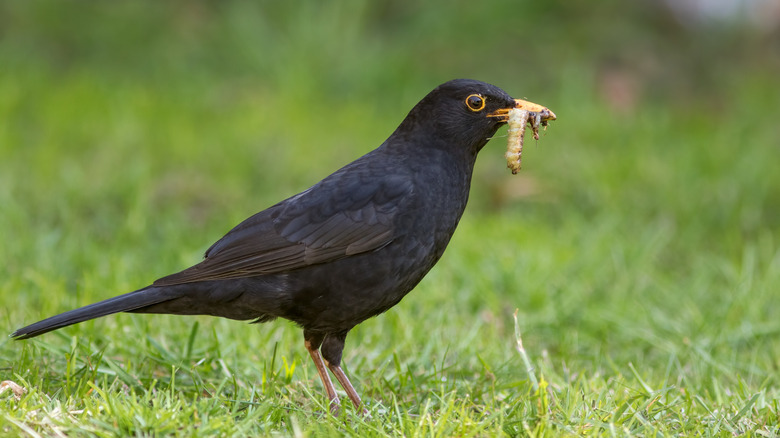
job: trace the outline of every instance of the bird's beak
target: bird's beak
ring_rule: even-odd
[[[500,122],[507,122],[509,117],[509,111],[515,108],[522,109],[532,113],[533,116],[539,115],[541,121],[546,127],[546,122],[556,120],[556,116],[554,112],[545,107],[535,103],[519,99],[515,99],[515,106],[512,108],[502,108],[488,114],[487,117],[498,117]]]

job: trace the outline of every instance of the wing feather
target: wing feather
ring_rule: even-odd
[[[309,189],[251,217],[237,226],[210,248],[202,262],[181,272],[159,279],[154,284],[159,286],[202,281],[245,277],[286,272],[381,248],[391,242],[401,232],[394,226],[396,216],[413,190],[412,179],[372,172],[369,166],[355,162]]]

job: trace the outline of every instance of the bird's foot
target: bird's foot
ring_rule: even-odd
[[[330,412],[334,417],[338,417],[340,414],[340,401],[338,397],[337,397],[330,400]]]

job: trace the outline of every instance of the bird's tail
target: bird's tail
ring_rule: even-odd
[[[11,336],[17,340],[28,339],[64,327],[92,319],[116,313],[136,310],[176,298],[167,288],[149,287],[118,296],[57,315],[16,330]]]

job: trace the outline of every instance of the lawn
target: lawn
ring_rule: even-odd
[[[513,177],[504,164],[505,128],[482,151],[474,177],[470,205],[444,257],[418,287],[393,309],[356,327],[348,336],[343,363],[370,413],[362,416],[345,402],[340,417],[330,417],[319,377],[305,350],[300,329],[285,320],[256,326],[217,318],[122,314],[80,324],[21,343],[0,337],[0,380],[21,384],[25,393],[0,392],[0,436],[340,436],[779,435],[780,431],[780,175],[777,169],[780,146],[780,60],[776,35],[739,28],[686,28],[647,4],[610,1],[587,7],[558,2],[518,7],[511,1],[414,4],[337,2],[330,8],[307,5],[177,2],[71,5],[36,1],[0,4],[0,270],[0,325],[6,333],[39,319],[140,287],[199,261],[206,248],[242,219],[308,186],[381,143],[423,95],[454,76],[480,79],[555,110],[558,117],[538,142],[526,141],[523,170]]]

